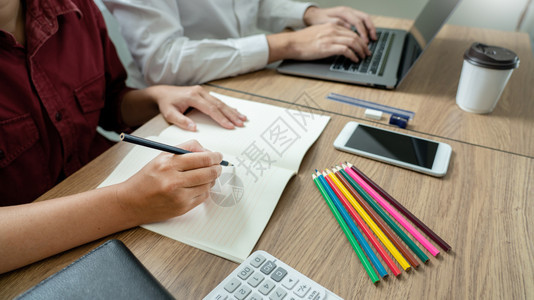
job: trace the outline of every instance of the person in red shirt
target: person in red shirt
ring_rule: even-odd
[[[143,90],[136,90],[125,87],[126,73],[108,36],[104,21],[96,5],[90,0],[0,0],[0,258],[0,274],[121,230],[183,214],[207,199],[211,186],[220,174],[221,153],[205,151],[195,140],[179,146],[195,152],[181,156],[162,153],[126,182],[112,186],[52,200],[32,202],[40,195],[107,149],[111,143],[96,132],[97,126],[116,131],[139,126],[160,112],[167,121],[185,129],[195,130],[195,124],[183,114],[187,108],[193,107],[209,115],[222,126],[229,129],[242,125],[247,118],[210,95],[201,87],[152,86]]]

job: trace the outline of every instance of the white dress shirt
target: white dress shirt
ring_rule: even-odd
[[[253,71],[265,67],[268,61],[268,44],[265,34],[257,34],[257,28],[273,32],[279,32],[286,28],[297,28],[305,26],[302,19],[305,10],[313,4],[281,0],[104,0],[104,3],[119,23],[121,32],[127,43],[133,58],[141,69],[145,80],[150,84],[192,85]]]

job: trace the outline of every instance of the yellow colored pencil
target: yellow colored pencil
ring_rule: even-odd
[[[371,218],[367,213],[353,197],[350,193],[340,181],[334,173],[327,169],[327,174],[338,187],[351,204],[381,241],[384,245],[390,252],[404,270],[411,268],[410,264],[406,260],[402,255],[395,247]]]

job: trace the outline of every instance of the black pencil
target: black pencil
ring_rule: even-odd
[[[125,133],[121,133],[119,138],[123,141],[143,146],[154,149],[171,153],[179,155],[189,153],[193,153],[193,152],[183,149],[168,145],[150,140],[135,136],[130,135]],[[232,166],[234,165],[224,160],[223,159],[219,165],[226,166]]]

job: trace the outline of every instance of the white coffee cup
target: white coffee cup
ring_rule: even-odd
[[[519,64],[519,59],[515,53],[507,49],[495,46],[490,46],[479,43],[475,43],[464,53],[464,60],[456,97],[456,103],[464,111],[475,113],[489,113],[493,111],[512,73],[513,69],[517,68]]]

